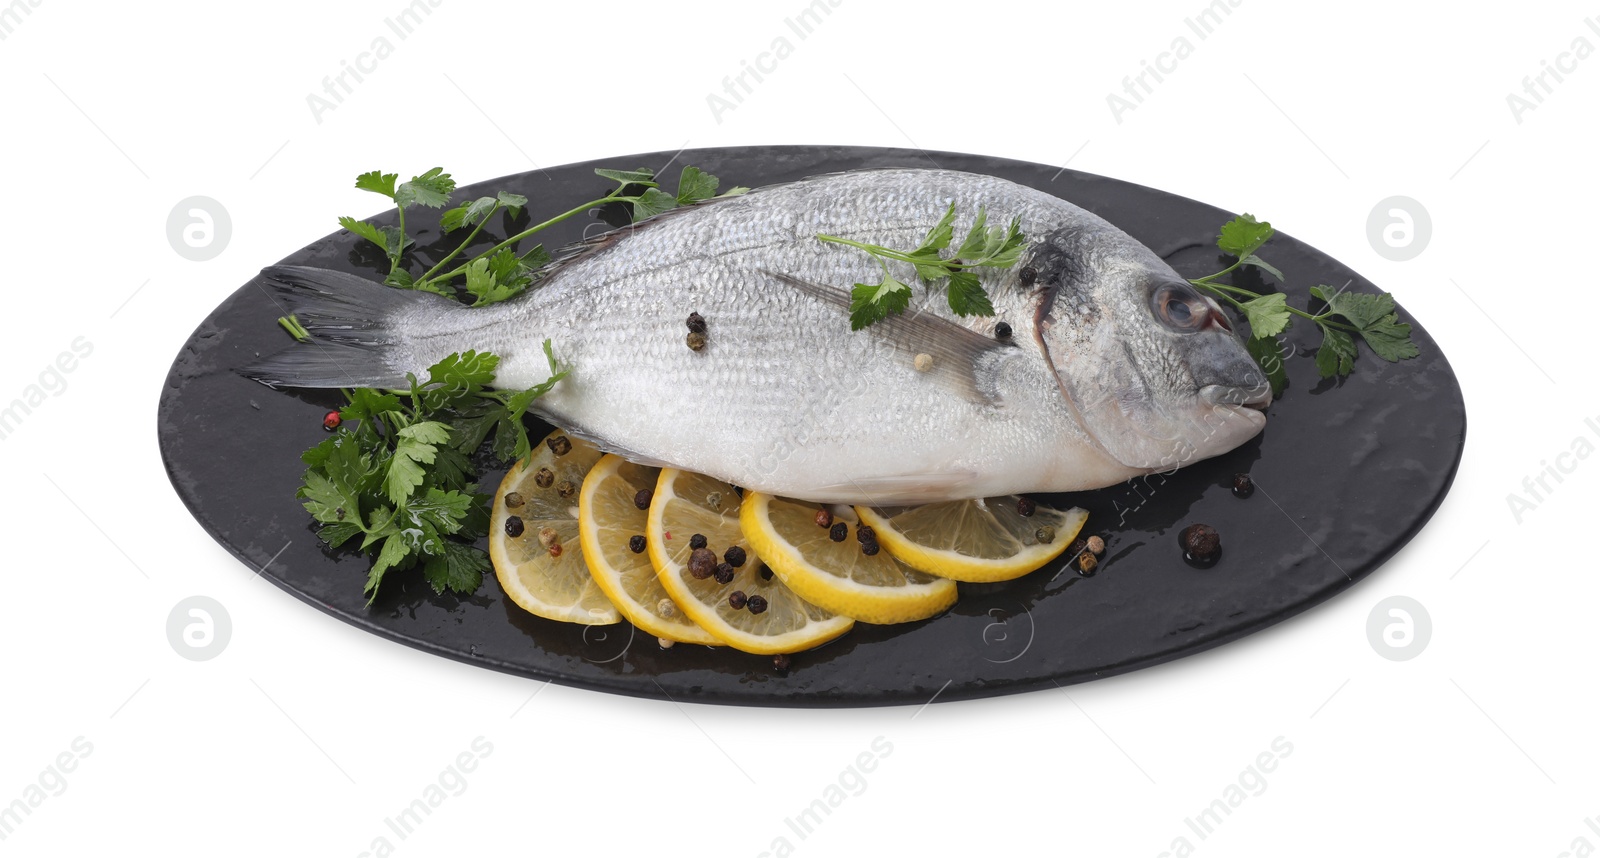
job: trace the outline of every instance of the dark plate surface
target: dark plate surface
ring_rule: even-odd
[[[365,556],[326,550],[294,496],[302,474],[298,453],[322,439],[321,416],[341,401],[335,391],[271,391],[231,371],[291,343],[274,321],[282,312],[257,277],[221,303],[184,344],[162,389],[158,411],[160,449],[174,487],[203,528],[242,561],[285,590],[345,622],[421,649],[479,666],[567,684],[633,695],[749,705],[830,706],[886,705],[990,696],[1080,682],[1169,661],[1250,634],[1321,602],[1375,570],[1423,527],[1451,484],[1465,440],[1463,395],[1444,355],[1420,325],[1413,332],[1421,357],[1387,365],[1362,348],[1357,371],[1340,384],[1317,379],[1314,333],[1303,323],[1290,332],[1289,388],[1271,408],[1264,434],[1224,456],[1130,484],[1041,500],[1087,507],[1090,531],[1105,534],[1109,545],[1100,572],[1087,578],[1054,566],[1000,585],[961,585],[961,599],[947,614],[899,627],[862,625],[820,649],[796,655],[788,675],[775,674],[770,658],[686,644],[665,651],[627,624],[589,628],[533,618],[508,601],[491,575],[472,597],[436,596],[416,572],[390,574],[375,605],[364,607]],[[930,165],[994,175],[1048,191],[1096,212],[1156,250],[1188,277],[1220,269],[1213,238],[1228,214],[1202,203],[1125,182],[1034,164],[972,155],[855,147],[751,147],[623,156],[499,179],[457,192],[457,199],[505,189],[527,194],[535,214],[562,211],[608,190],[591,168],[674,165],[665,172],[670,187],[683,164],[694,164],[733,184],[755,187],[837,170]],[[1311,247],[1280,234],[1269,244],[1267,258],[1292,278],[1291,303],[1304,306],[1306,287],[1319,282],[1376,292],[1378,287]],[[282,260],[381,278],[377,250],[344,232],[325,238]],[[1225,547],[1222,561],[1207,571],[1187,566],[1176,545],[1176,531],[1195,521],[1218,527]],[[422,229],[416,254],[430,265],[455,240],[438,241],[438,212],[414,208],[410,226]],[[540,236],[550,248],[595,232],[597,221],[575,218]],[[1260,489],[1245,501],[1229,492],[1234,473],[1251,472]],[[483,484],[496,486],[504,471],[487,471]]]

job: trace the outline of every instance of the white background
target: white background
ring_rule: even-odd
[[[19,797],[81,735],[94,749],[0,845],[0,853],[89,856],[158,843],[163,854],[360,854],[387,833],[398,855],[472,854],[503,846],[525,853],[761,854],[783,835],[798,854],[1077,852],[1157,856],[1183,835],[1200,855],[1563,854],[1600,810],[1596,730],[1594,509],[1600,462],[1583,461],[1518,523],[1506,498],[1581,437],[1600,443],[1583,419],[1600,416],[1593,379],[1596,101],[1600,58],[1588,58],[1518,123],[1505,98],[1580,37],[1600,47],[1596,5],[1558,2],[1444,10],[1381,2],[1282,4],[1245,0],[1203,41],[1184,26],[1204,3],[840,3],[804,41],[783,25],[804,3],[485,5],[444,0],[404,42],[383,25],[404,3],[126,3],[26,0],[0,46],[6,303],[0,402],[18,395],[78,336],[94,351],[0,446],[6,473],[0,805]],[[179,345],[219,301],[264,265],[331,231],[335,214],[372,215],[380,206],[349,185],[359,171],[445,166],[464,183],[577,160],[680,147],[840,142],[969,151],[1073,167],[1260,214],[1389,288],[1446,350],[1466,393],[1470,440],[1453,490],[1427,529],[1377,574],[1313,612],[1217,651],[1087,686],[978,702],[834,712],[678,706],[542,685],[421,654],[337,622],[253,576],[195,525],[168,485],[156,449],[158,387]],[[194,593],[215,597],[233,617],[233,640],[220,658],[199,664],[177,657],[164,636],[168,611]],[[213,261],[188,262],[167,243],[165,219],[180,198],[212,196],[232,214],[232,240]],[[1432,642],[1411,662],[1380,659],[1365,633],[1369,611],[1395,593],[1417,598],[1433,618]],[[1376,201],[1400,193],[1432,213],[1432,241],[1414,261],[1388,262],[1369,244],[1365,223]],[[494,749],[408,840],[383,826],[482,735]],[[1206,840],[1184,826],[1281,735],[1294,750]],[[785,826],[881,735],[894,750],[807,840]],[[395,52],[318,123],[306,98],[383,34]],[[1183,34],[1195,51],[1118,123],[1106,97]],[[796,48],[736,109],[714,118],[706,97],[785,34]]]

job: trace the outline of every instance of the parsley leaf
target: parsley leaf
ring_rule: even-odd
[[[455,190],[456,184],[451,176],[443,172],[442,168],[436,167],[399,185],[394,192],[393,197],[399,207],[403,208],[418,204],[432,208],[443,207],[448,201],[449,195]]]
[[[1231,255],[1242,258],[1252,256],[1271,238],[1275,231],[1270,222],[1259,222],[1253,215],[1245,213],[1227,222],[1220,231],[1217,244],[1222,251]]]
[[[377,193],[392,199],[395,197],[398,174],[391,173],[387,174],[377,171],[371,171],[357,176],[355,188]]]
[[[893,278],[885,271],[883,281],[875,285],[856,283],[852,289],[850,312],[851,330],[859,330],[886,318],[890,313],[902,313],[908,305],[911,294],[910,286]]]
[[[685,166],[679,178],[676,200],[679,205],[687,205],[715,196],[719,181],[717,177],[704,172],[693,166]]]
[[[950,272],[947,288],[948,303],[952,311],[961,316],[993,316],[996,312],[976,274],[965,270]]]
[[[1274,396],[1280,395],[1287,383],[1287,374],[1281,342],[1275,335],[1265,337],[1253,337],[1246,341],[1245,345],[1248,352],[1256,361],[1267,377]]]
[[[1270,293],[1245,302],[1241,305],[1251,329],[1252,338],[1272,337],[1284,331],[1291,322],[1291,316],[1288,309],[1286,296],[1281,293]]]

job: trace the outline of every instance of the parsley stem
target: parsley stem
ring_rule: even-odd
[[[401,205],[396,207],[398,212],[398,227],[399,233],[398,248],[391,258],[391,266],[390,275],[394,274],[399,268],[401,259],[405,250],[406,237],[405,216],[405,206]]]
[[[861,249],[874,256],[900,261],[915,265],[920,263],[924,265],[931,264],[928,258],[914,259],[907,254],[876,245],[867,244],[839,237],[819,233],[816,238],[821,241],[841,244]],[[954,260],[947,260],[939,259],[938,262],[948,265],[961,265]]]
[[[418,279],[417,283],[425,283],[446,264],[461,253],[474,239],[496,211],[500,210],[500,204],[497,200],[491,208],[475,225],[460,245],[441,259]]]
[[[598,206],[611,202],[636,202],[638,197],[620,196],[616,190],[604,197],[591,201],[560,214],[506,239],[439,277],[438,281],[447,281],[464,273],[468,266],[478,259],[491,255],[501,249],[515,246],[519,241],[540,231]]]

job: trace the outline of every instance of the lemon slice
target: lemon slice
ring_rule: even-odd
[[[606,455],[588,472],[579,495],[578,529],[583,557],[595,582],[626,619],[647,633],[676,642],[718,645],[722,642],[691,622],[663,588],[647,553],[634,551],[630,543],[635,537],[644,542],[649,512],[634,503],[639,491],[653,491],[659,475],[658,469],[632,464],[615,455]]]
[[[1063,511],[1037,505],[1027,517],[1018,512],[1019,496],[1006,496],[937,503],[922,506],[885,508],[855,507],[863,523],[873,526],[882,547],[912,568],[942,577],[969,582],[992,582],[1010,580],[1032,572],[1061,555],[1077,536],[1088,516],[1080,507]]]
[[[663,587],[694,623],[735,649],[758,654],[792,653],[815,647],[848,631],[855,622],[804,601],[775,575],[768,579],[760,573],[763,566],[742,535],[740,524],[740,498],[733,486],[705,476],[670,468],[661,471],[649,510],[646,533],[648,552]],[[734,570],[732,580],[720,584],[715,577],[695,578],[688,569],[692,553],[690,542],[696,534],[703,536],[719,562],[735,546],[746,553],[746,561]],[[730,605],[730,597],[737,592],[749,599],[761,598],[767,607],[759,613]]]
[[[882,624],[918,621],[941,613],[957,600],[957,587],[953,580],[932,576],[909,567],[884,550],[868,556],[856,537],[858,520],[848,507],[830,508],[747,491],[739,515],[743,533],[758,554],[792,590],[814,605],[865,622]],[[817,515],[826,510],[829,526],[819,526]],[[831,537],[836,531],[845,537],[837,542]]]
[[[585,562],[578,532],[578,493],[586,475],[602,455],[600,451],[557,430],[537,447],[527,464],[513,466],[498,488],[491,513],[489,552],[499,583],[514,603],[533,614],[553,620],[591,625],[620,623],[621,615],[592,577]],[[521,526],[515,537],[506,529],[514,517]],[[566,450],[558,456],[555,449]]]

